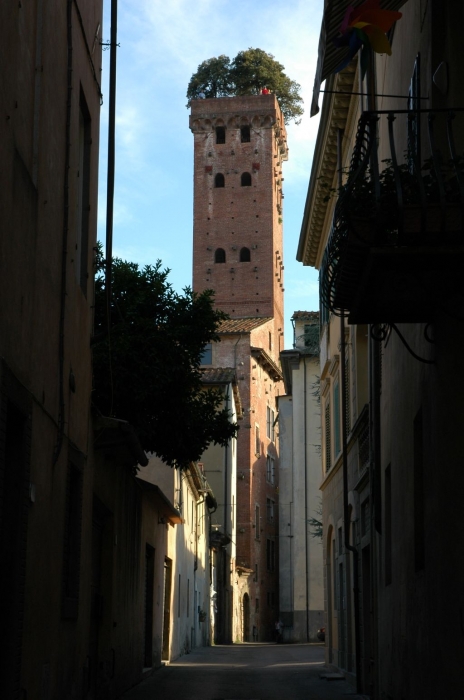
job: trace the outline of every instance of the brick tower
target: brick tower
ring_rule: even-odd
[[[236,619],[230,621],[234,641],[238,638],[248,641],[271,639],[278,610],[278,543],[277,520],[278,463],[276,398],[282,391],[279,354],[283,347],[283,319],[282,162],[287,159],[286,133],[282,115],[275,95],[267,95],[194,100],[191,107],[190,127],[194,135],[194,214],[193,287],[196,292],[212,288],[215,293],[215,304],[232,318],[221,327],[221,342],[214,345],[204,363],[217,367],[233,367],[237,374],[245,417],[239,430],[237,472],[237,503],[227,504],[232,509],[236,504],[237,552],[230,594],[236,599],[230,609]]]

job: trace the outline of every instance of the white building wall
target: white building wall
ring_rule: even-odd
[[[279,521],[280,525],[280,612],[287,641],[317,641],[317,630],[324,625],[323,548],[321,538],[313,536],[310,518],[321,520],[321,495],[319,488],[322,477],[321,455],[320,404],[317,394],[319,389],[319,357],[308,353],[303,343],[291,359],[291,396],[279,397],[279,416],[281,461]],[[301,337],[305,331],[297,322],[296,337]]]

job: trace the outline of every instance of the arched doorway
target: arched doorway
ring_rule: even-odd
[[[243,642],[250,642],[250,601],[248,593],[245,593],[243,597],[242,609],[243,621],[242,619],[243,625],[242,623],[243,635]]]

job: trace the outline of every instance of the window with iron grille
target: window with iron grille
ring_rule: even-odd
[[[274,509],[275,503],[272,499],[268,498],[266,500],[267,514],[267,518],[268,522],[273,522],[274,520]]]
[[[273,572],[275,569],[275,541],[271,540],[272,539],[267,539],[266,546],[266,552],[267,570]]]
[[[266,478],[268,482],[269,483],[274,484],[275,478],[275,468],[274,459],[268,455],[267,457],[266,468]]]
[[[275,414],[273,408],[272,410],[268,405],[267,410],[267,436],[273,443],[275,439],[275,425],[274,427],[275,419]]]
[[[331,436],[330,409],[330,403],[331,402],[327,401],[325,407],[325,416],[324,414],[325,422],[325,452],[326,472],[328,472],[332,466],[331,461]]]
[[[63,617],[68,618],[77,618],[78,614],[80,579],[81,545],[82,515],[82,500],[83,482],[82,469],[71,461],[68,464],[68,475],[66,501],[64,549],[63,566]]]

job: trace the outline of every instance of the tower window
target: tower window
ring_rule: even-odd
[[[241,186],[251,186],[252,182],[251,178],[251,174],[247,172],[241,174]]]
[[[225,263],[226,261],[226,254],[224,249],[220,248],[217,248],[215,252],[215,263]]]
[[[225,127],[219,126],[221,127],[216,127],[215,132],[216,130],[216,144],[225,144],[226,142],[226,136]]]
[[[225,179],[223,174],[221,173],[217,173],[215,177],[215,187],[218,188],[225,187]]]
[[[249,143],[250,141],[250,127],[248,126],[242,126],[241,129],[241,142],[244,143]]]
[[[246,247],[243,247],[240,251],[240,262],[250,262],[250,249]]]

